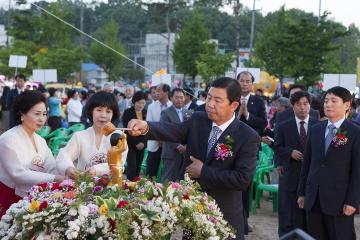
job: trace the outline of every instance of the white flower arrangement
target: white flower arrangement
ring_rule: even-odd
[[[186,229],[195,240],[217,240],[235,237],[232,229],[224,219],[215,201],[199,190],[199,185],[187,178],[179,183],[173,182],[162,184],[152,182],[146,179],[141,179],[137,182],[125,182],[123,186],[107,186],[109,181],[108,177],[94,178],[85,175],[79,178],[76,183],[68,180],[63,184],[49,183],[39,184],[31,189],[29,196],[11,206],[0,221],[0,239],[35,239],[39,240],[66,239],[134,239],[139,240],[162,239],[182,229]]]

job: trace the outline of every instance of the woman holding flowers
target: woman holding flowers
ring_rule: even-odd
[[[65,179],[61,176],[57,175],[55,160],[45,140],[35,132],[42,128],[46,122],[47,118],[47,101],[40,91],[25,91],[17,97],[13,106],[15,118],[16,126],[2,134],[0,138],[0,206],[0,217],[4,214],[11,204],[16,202],[26,195],[29,190],[32,186],[42,182],[59,182]]]
[[[99,175],[108,174],[109,170],[107,162],[107,151],[111,148],[110,141],[110,136],[104,136],[102,129],[109,121],[113,122],[119,118],[119,109],[114,95],[105,91],[101,91],[94,94],[87,102],[85,106],[85,111],[88,118],[92,124],[92,126],[85,130],[74,133],[74,134],[66,146],[59,151],[56,162],[58,171],[62,174],[73,179],[82,171],[87,171],[93,174]],[[127,151],[124,151],[121,159],[125,160],[127,155]],[[74,163],[77,159],[77,164],[75,168]]]

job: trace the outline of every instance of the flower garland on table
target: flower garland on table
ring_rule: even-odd
[[[110,179],[106,176],[94,178],[84,174],[75,182],[67,180],[60,184],[52,183],[40,184],[31,188],[29,196],[11,206],[1,220],[0,225],[0,238],[5,239],[121,239],[127,240],[134,239],[144,240],[149,239],[162,239],[177,231],[179,227],[191,232],[193,239],[226,239],[234,237],[234,231],[223,218],[223,216],[214,200],[205,193],[200,191],[200,186],[187,176],[183,182],[170,182],[165,184],[155,183],[144,178],[136,182],[125,182],[122,187],[108,185]]]

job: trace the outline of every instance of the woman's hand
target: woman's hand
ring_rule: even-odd
[[[81,172],[74,167],[71,167],[67,168],[67,169],[65,173],[65,176],[74,180],[77,178],[77,177]]]

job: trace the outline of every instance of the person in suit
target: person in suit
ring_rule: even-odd
[[[277,136],[276,136],[274,144],[275,153],[277,156],[278,163],[276,163],[279,176],[279,205],[278,218],[279,222],[278,233],[280,237],[297,228],[305,229],[305,213],[303,209],[300,209],[297,203],[297,190],[303,157],[304,149],[306,145],[307,132],[310,127],[318,123],[318,120],[309,117],[311,98],[309,92],[301,91],[293,94],[290,100],[295,114],[294,118],[288,120],[280,124]]]
[[[159,122],[160,120],[161,112],[171,106],[172,103],[169,99],[170,86],[166,84],[159,84],[156,89],[156,96],[157,100],[151,104],[149,106],[147,110],[146,121],[152,121]],[[157,174],[161,158],[162,148],[162,143],[158,141],[149,140],[147,143],[148,155],[147,159],[146,174],[151,177],[157,176]]]
[[[163,142],[162,152],[161,156],[164,162],[164,167],[161,179],[162,182],[169,181],[174,181],[179,180],[179,171],[183,164],[184,154],[186,151],[186,147],[184,144],[169,142]],[[171,93],[172,106],[168,108],[161,112],[160,122],[164,122],[177,123],[183,122],[185,118],[184,113],[185,92],[180,88],[174,88]]]
[[[10,123],[10,128],[16,126],[16,123],[14,114],[12,106],[14,104],[15,100],[15,98],[23,92],[24,92],[25,88],[26,77],[22,74],[19,74],[15,76],[15,77],[16,82],[15,89],[10,90],[9,95],[8,93],[6,104],[7,102],[7,108],[10,109],[10,119],[9,125]]]
[[[295,116],[294,113],[293,108],[290,108],[278,114],[276,114],[275,125],[274,131],[276,136],[279,124],[289,119],[295,118],[293,117]],[[307,91],[307,89],[304,85],[298,84],[294,84],[290,86],[289,91],[289,98],[291,98],[292,94],[293,94],[299,91]],[[316,119],[320,119],[319,111],[315,110],[312,108],[310,108],[310,112],[309,113],[310,117]]]
[[[328,119],[314,126],[310,129],[299,182],[298,193],[298,203],[300,208],[305,208],[307,215],[307,230],[316,240],[356,240],[356,235],[354,225],[354,214],[358,209],[360,201],[360,127],[346,119],[346,114],[349,110],[352,99],[352,95],[347,89],[337,86],[326,91],[324,101],[324,112]]]
[[[145,146],[146,148],[146,141],[143,136],[135,137],[128,135],[127,138],[128,147],[129,149],[126,162],[127,162],[126,173],[127,179],[132,180],[137,176],[139,176],[142,162],[143,161]],[[136,119],[145,120],[146,118],[146,110],[144,109],[146,102],[147,97],[145,93],[141,91],[139,91],[134,94],[132,98],[132,102],[133,106],[130,108],[125,110],[122,119],[124,126],[127,126],[128,122],[132,119]]]
[[[242,198],[242,191],[247,189],[252,180],[256,167],[257,152],[259,148],[260,138],[255,131],[235,117],[235,110],[239,107],[240,93],[240,85],[236,80],[226,77],[217,79],[213,82],[207,96],[206,103],[206,112],[194,112],[190,119],[181,123],[158,123],[135,120],[130,121],[127,127],[131,128],[130,134],[137,135],[144,134],[147,138],[152,139],[180,142],[187,145],[185,156],[185,163],[181,171],[188,174],[192,178],[198,181],[202,189],[215,199],[226,219],[236,230],[236,239],[244,240],[244,226]],[[224,155],[220,155],[218,149],[222,146],[228,149]]]
[[[238,113],[239,119],[251,127],[261,135],[265,128],[267,124],[267,118],[264,101],[261,97],[254,95],[250,95],[253,90],[253,85],[255,80],[251,73],[246,71],[238,73],[237,80],[239,81],[241,88],[241,94],[240,107]]]
[[[238,110],[238,116],[241,121],[245,123],[256,131],[261,136],[267,124],[267,118],[265,105],[263,100],[260,96],[250,95],[253,90],[253,85],[255,80],[252,74],[247,71],[243,71],[238,74],[237,79],[239,81],[241,89],[241,93],[240,106]],[[244,211],[245,221],[245,234],[252,231],[252,227],[248,223],[247,219],[249,218],[249,192],[247,189],[243,194]]]
[[[184,88],[185,96],[185,104],[184,108],[187,110],[193,110],[199,106],[196,104],[196,100],[194,98],[194,91],[192,89],[188,88]]]

